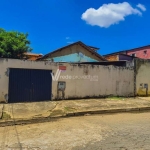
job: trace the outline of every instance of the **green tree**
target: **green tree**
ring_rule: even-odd
[[[10,31],[8,32],[1,28],[0,29],[0,57],[5,58],[13,58],[20,59],[25,58],[25,57],[24,53],[29,52],[33,51],[32,50],[32,48],[30,46],[30,41],[27,39],[28,35],[29,34],[25,34],[20,32],[14,31]]]

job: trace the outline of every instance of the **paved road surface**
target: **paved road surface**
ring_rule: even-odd
[[[2,150],[62,150],[150,150],[150,113],[139,113],[135,114],[129,113],[124,114],[102,115],[97,115],[77,117],[61,119],[56,121],[46,123],[34,124],[18,126],[14,126],[0,127],[0,145]]]

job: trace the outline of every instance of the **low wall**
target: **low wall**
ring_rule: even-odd
[[[52,100],[61,99],[63,94],[63,99],[69,99],[86,98],[103,97],[111,95],[114,96],[134,96],[134,69],[130,68],[123,67],[107,66],[96,65],[86,64],[83,65],[79,64],[59,63],[55,63],[42,61],[29,61],[25,60],[7,59],[0,59],[0,102],[7,102],[9,98],[8,88],[9,82],[9,68],[16,68],[39,69],[43,69],[52,70],[52,71],[55,77],[56,73],[60,66],[62,66],[66,68],[66,70],[60,73],[60,75],[58,79],[58,81],[52,81]],[[58,83],[59,81],[63,81],[66,83],[66,87],[64,91],[64,93],[60,91],[58,91]]]
[[[138,59],[135,60],[136,64],[135,62],[136,66],[136,95],[141,96],[150,96],[150,60]]]

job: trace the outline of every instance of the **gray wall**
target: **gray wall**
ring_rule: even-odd
[[[138,59],[135,60],[136,68],[136,95],[141,96],[150,96],[150,60]]]
[[[89,64],[83,65],[64,63],[56,63],[41,61],[36,62],[36,61],[19,60],[11,59],[0,59],[0,102],[7,102],[8,96],[9,75],[7,75],[7,70],[10,68],[18,68],[39,69],[45,69],[52,70],[55,76],[57,70],[61,65],[66,66],[66,71],[62,72],[61,71],[60,77],[57,81],[53,81],[52,84],[52,95],[53,95],[52,99],[54,100],[58,98],[58,94],[60,98],[62,94],[62,90],[58,92],[57,87],[58,81],[65,81],[66,83],[66,88],[64,92],[65,94],[64,99],[82,98],[91,97],[91,98],[96,97],[102,97],[110,95],[117,96],[134,96],[134,70],[131,68],[120,67],[108,66],[93,65]],[[72,79],[69,78],[72,77]],[[76,77],[78,76],[79,78]]]

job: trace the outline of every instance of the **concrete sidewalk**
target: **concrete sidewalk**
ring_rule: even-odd
[[[17,124],[24,123],[29,123],[41,121],[47,121],[52,119],[53,118],[57,118],[71,116],[83,115],[94,114],[116,113],[122,112],[145,111],[146,111],[150,110],[150,98],[109,98],[107,99],[93,99],[73,100],[56,101],[42,102],[25,103],[5,104],[0,104],[0,125],[9,124],[11,125],[13,123]]]

